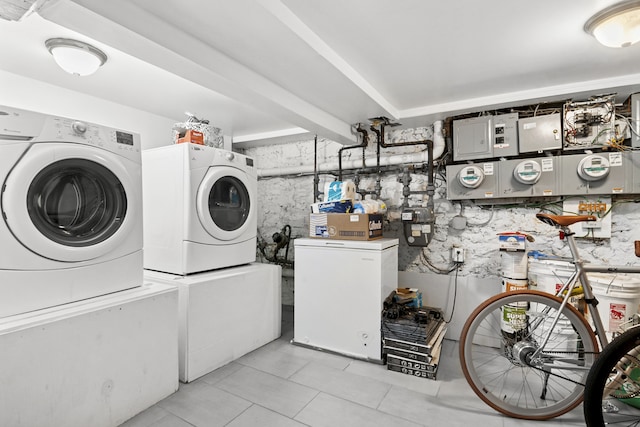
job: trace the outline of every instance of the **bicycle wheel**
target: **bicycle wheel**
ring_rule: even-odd
[[[593,366],[587,378],[584,396],[584,404],[583,409],[587,427],[610,425],[623,426],[640,426],[640,328],[633,327],[622,334],[605,347]]]
[[[559,314],[558,321],[552,329],[553,321],[561,306],[562,299],[543,292],[524,290],[499,294],[482,303],[470,316],[464,326],[460,341],[460,358],[464,375],[475,393],[492,408],[510,417],[533,420],[545,420],[564,414],[577,406],[582,400],[584,382],[598,351],[598,345],[593,331],[584,317],[572,305],[566,305]],[[549,340],[543,344],[548,334]]]

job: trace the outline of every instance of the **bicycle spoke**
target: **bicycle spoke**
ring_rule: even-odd
[[[529,419],[547,419],[568,411],[580,403],[583,382],[597,348],[594,335],[586,321],[574,308],[565,307],[556,324],[555,319],[560,306],[559,300],[547,294],[534,291],[521,291],[508,294],[501,294],[487,301],[474,312],[465,326],[461,340],[461,359],[465,376],[478,396],[495,409],[510,416]],[[547,342],[545,349],[540,349],[539,343]]]

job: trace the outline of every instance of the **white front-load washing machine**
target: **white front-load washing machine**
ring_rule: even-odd
[[[252,159],[238,153],[206,146],[188,143],[183,143],[143,151],[144,259],[145,269],[180,275],[184,275],[250,263],[256,260],[257,210],[257,173]]]
[[[0,222],[0,318],[90,298],[140,286],[143,279],[142,252],[141,154],[139,135],[86,122],[0,106],[0,208],[3,216]]]

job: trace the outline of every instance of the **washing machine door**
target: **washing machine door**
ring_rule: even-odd
[[[255,207],[253,201],[256,186],[246,173],[238,168],[226,167],[210,167],[198,189],[196,200],[198,216],[203,227],[212,237],[222,241],[227,241],[239,238],[250,229],[255,222]]]
[[[129,197],[136,194],[132,180],[119,156],[99,148],[71,143],[41,143],[32,145],[8,175],[2,194],[1,203],[4,218],[13,235],[29,250],[43,257],[58,261],[69,262],[88,261],[105,255],[116,250],[126,237],[133,232],[134,223],[131,219]]]

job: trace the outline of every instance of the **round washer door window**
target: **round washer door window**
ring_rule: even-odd
[[[236,168],[210,168],[198,190],[197,196],[198,216],[203,226],[208,233],[215,238],[226,241],[239,237],[246,231],[252,222],[251,219],[254,214],[255,208],[252,203],[251,196],[251,190],[248,186],[246,174]]]
[[[119,156],[107,151],[90,146],[68,143],[39,143],[32,146],[8,175],[2,195],[1,203],[4,219],[12,233],[27,249],[43,257],[57,261],[70,262],[88,261],[118,251],[127,237],[134,233],[136,213],[132,211],[131,204],[140,193],[134,187],[132,177]]]
[[[30,218],[35,227],[46,237],[62,245],[81,247],[91,246],[104,241],[114,235],[123,223],[127,210],[127,197],[121,182],[109,169],[95,162],[85,159],[71,158],[52,163],[36,175],[29,188],[26,201]]]

